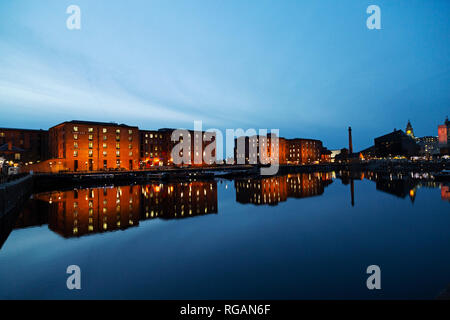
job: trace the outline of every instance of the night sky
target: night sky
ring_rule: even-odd
[[[390,132],[395,128],[404,130],[409,118],[417,136],[437,135],[437,128],[450,113],[450,0],[383,0],[360,1],[356,0],[266,1],[242,0],[198,0],[168,1],[130,0],[126,1],[86,0],[55,1],[51,0],[1,0],[0,8],[0,127],[46,129],[60,122],[74,119],[125,123],[147,129],[170,127],[193,128],[193,120],[202,120],[205,128],[277,128],[282,136],[289,138],[300,137],[321,139],[329,149],[347,146],[347,127],[352,125],[355,151],[371,146],[374,137]],[[76,3],[81,9],[81,30],[67,30],[66,25],[66,7]],[[373,3],[381,8],[381,30],[368,30],[366,8]]]

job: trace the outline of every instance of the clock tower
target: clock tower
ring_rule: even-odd
[[[407,128],[406,126],[406,131],[405,131],[407,135],[414,139],[415,139],[414,132],[413,128],[410,121],[408,119]]]

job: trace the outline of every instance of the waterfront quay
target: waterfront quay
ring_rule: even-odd
[[[121,171],[73,172],[49,173],[38,173],[33,175],[34,181],[34,188],[39,191],[43,191],[58,188],[69,188],[75,185],[91,185],[112,184],[134,182],[159,181],[189,181],[206,180],[218,178],[227,179],[231,180],[235,178],[260,176],[262,165],[217,165],[206,167],[168,167],[145,170]],[[381,173],[400,172],[422,172],[437,173],[449,168],[450,162],[449,160],[438,162],[422,161],[410,162],[412,161],[399,162],[384,160],[378,160],[376,161],[363,161],[348,163],[350,162],[303,165],[280,165],[277,175],[283,174],[296,173],[330,172],[335,171],[369,171]]]

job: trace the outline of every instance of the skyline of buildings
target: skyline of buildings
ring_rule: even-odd
[[[23,165],[36,172],[59,172],[64,171],[75,172],[79,171],[134,170],[173,165],[172,151],[177,142],[172,141],[172,134],[175,129],[144,130],[134,126],[109,122],[98,122],[73,120],[64,122],[45,130],[36,130],[0,128],[0,155],[8,164],[18,166]],[[234,158],[236,164],[260,164],[277,163],[283,165],[289,164],[298,165],[332,161],[332,155],[339,159],[381,157],[448,154],[449,147],[450,123],[447,118],[444,124],[438,127],[438,136],[416,137],[412,123],[408,121],[405,131],[394,129],[394,131],[374,139],[374,146],[353,154],[351,128],[349,128],[349,149],[344,148],[339,151],[329,151],[320,140],[313,139],[276,137],[278,142],[273,143],[270,133],[266,136],[242,136],[234,139]],[[205,141],[204,137],[206,133],[187,130],[191,144],[187,151],[185,165],[204,165],[213,164],[216,159],[216,151],[213,152],[213,159],[207,164],[204,159],[205,149],[210,145],[216,146],[215,136],[213,133],[211,141]],[[179,156],[183,157],[182,151]],[[184,141],[182,136],[180,142]]]

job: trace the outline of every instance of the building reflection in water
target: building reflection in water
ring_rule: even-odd
[[[376,189],[379,191],[385,192],[400,198],[409,198],[412,203],[414,203],[417,193],[420,188],[441,188],[441,198],[445,201],[450,201],[449,190],[449,186],[435,181],[429,173],[387,173],[365,172],[341,172],[337,175],[344,185],[350,184],[352,206],[354,206],[354,196],[355,188],[354,181],[367,179],[376,183]]]
[[[332,183],[332,173],[312,173],[310,174],[291,174],[282,176],[263,178],[241,179],[235,180],[236,197],[236,201],[243,204],[266,205],[276,205],[281,202],[285,201],[289,198],[302,198],[323,195],[325,187]]]
[[[450,186],[446,185],[442,185],[441,188],[441,196],[442,200],[449,201],[450,201]]]
[[[191,182],[156,184],[98,188],[37,194],[27,202],[14,227],[19,228],[48,225],[51,230],[67,238],[127,229],[138,226],[140,221],[155,219],[181,219],[189,217],[218,213],[217,181],[209,182]],[[325,188],[336,178],[341,179],[343,184],[349,185],[351,203],[355,204],[356,181],[367,179],[376,183],[376,189],[402,198],[409,198],[413,203],[419,189],[423,187],[440,188],[442,200],[450,201],[450,186],[433,181],[430,177],[407,174],[379,174],[372,172],[361,173],[335,172],[331,173],[292,174],[281,176],[263,178],[235,179],[236,201],[243,204],[266,205],[274,206],[291,198],[303,198],[323,195]]]
[[[138,226],[140,221],[159,218],[164,219],[178,219],[202,215],[217,213],[217,181],[199,182],[164,184],[156,184],[98,188],[46,193],[35,195],[33,200],[27,206],[31,206],[30,210],[25,210],[20,214],[16,224],[16,228],[22,228],[34,225],[43,225],[46,218],[49,228],[53,231],[67,238],[112,231],[123,230]],[[41,212],[41,216],[36,218],[36,212]],[[37,205],[40,210],[33,210]]]

